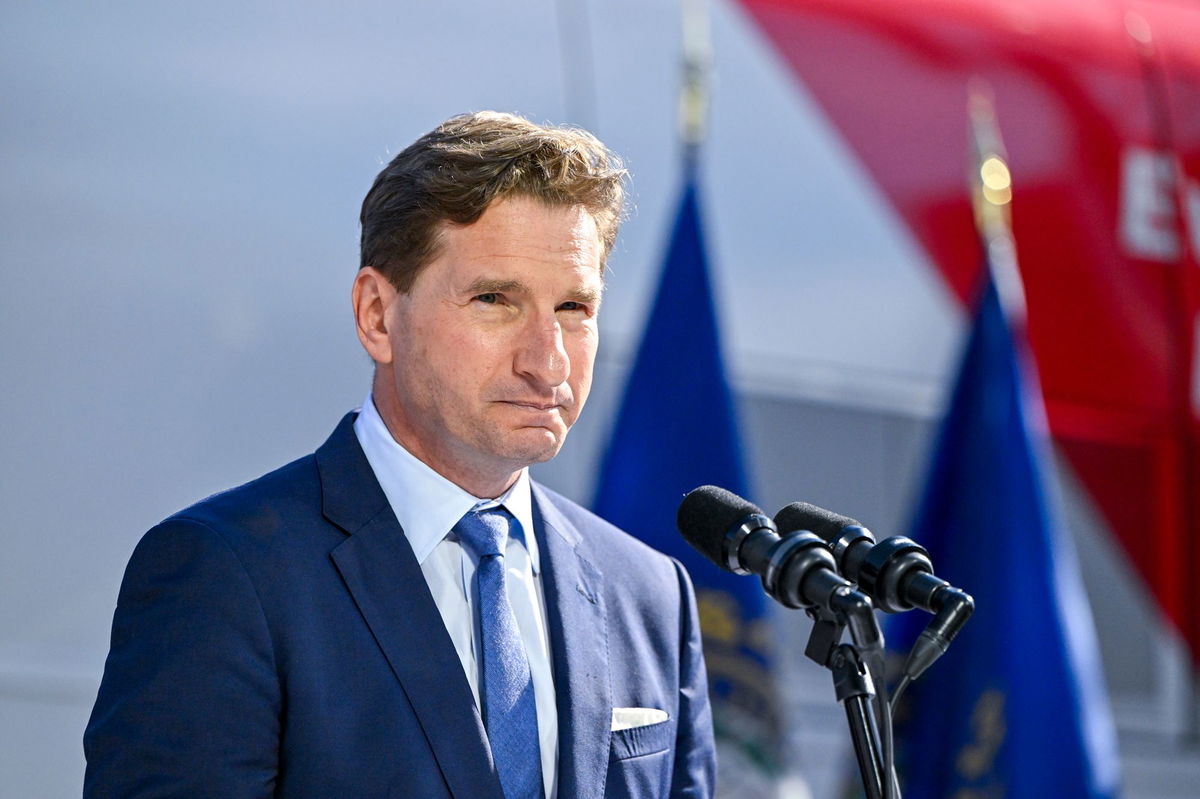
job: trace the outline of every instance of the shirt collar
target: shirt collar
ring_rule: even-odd
[[[394,439],[375,407],[372,394],[368,394],[354,423],[355,433],[370,465],[419,562],[423,563],[459,520],[472,509],[493,507],[502,504],[520,523],[534,574],[541,572],[536,538],[533,534],[532,500],[528,470],[522,468],[517,479],[506,493],[495,499],[482,499],[474,496],[435,471],[408,451]]]

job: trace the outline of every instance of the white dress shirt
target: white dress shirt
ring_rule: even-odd
[[[476,703],[480,708],[479,627],[474,609],[476,598],[472,586],[477,563],[467,549],[461,546],[451,528],[467,513],[476,508],[488,508],[502,504],[519,521],[525,542],[509,537],[504,555],[506,588],[526,650],[534,688],[545,796],[555,799],[557,785],[558,725],[537,542],[533,531],[532,500],[527,470],[522,470],[515,484],[503,495],[493,500],[476,498],[429,467],[396,442],[377,411],[369,393],[354,424],[355,435],[411,546],[461,662]]]

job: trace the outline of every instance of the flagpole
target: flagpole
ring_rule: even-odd
[[[590,21],[586,3],[576,0],[558,0],[557,12],[564,91],[564,102],[567,121],[590,130],[598,129],[598,110],[595,69]]]
[[[707,137],[712,52],[711,27],[708,0],[682,0],[681,6],[682,22],[682,64],[683,78],[679,98],[679,129],[684,152],[685,167],[689,172],[695,168],[699,147]]]
[[[973,78],[968,85],[968,110],[973,157],[969,171],[976,228],[986,255],[985,262],[997,287],[1002,307],[1009,322],[1018,324],[1024,329],[1026,317],[1025,291],[1016,258],[1014,241],[1011,231],[1012,178],[996,119],[991,86],[979,78]]]

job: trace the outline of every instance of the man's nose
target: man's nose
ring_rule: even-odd
[[[570,361],[564,345],[562,327],[554,316],[532,319],[523,332],[517,351],[514,365],[517,372],[531,378],[538,386],[555,387],[565,382],[570,372]]]

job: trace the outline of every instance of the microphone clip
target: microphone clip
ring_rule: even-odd
[[[763,528],[773,527],[774,523],[770,518],[760,513],[754,513],[744,518],[739,525],[729,530],[725,535],[722,545],[722,552],[725,562],[725,567],[730,571],[739,575],[749,575],[754,572],[744,566],[740,553],[742,545],[751,534]]]

